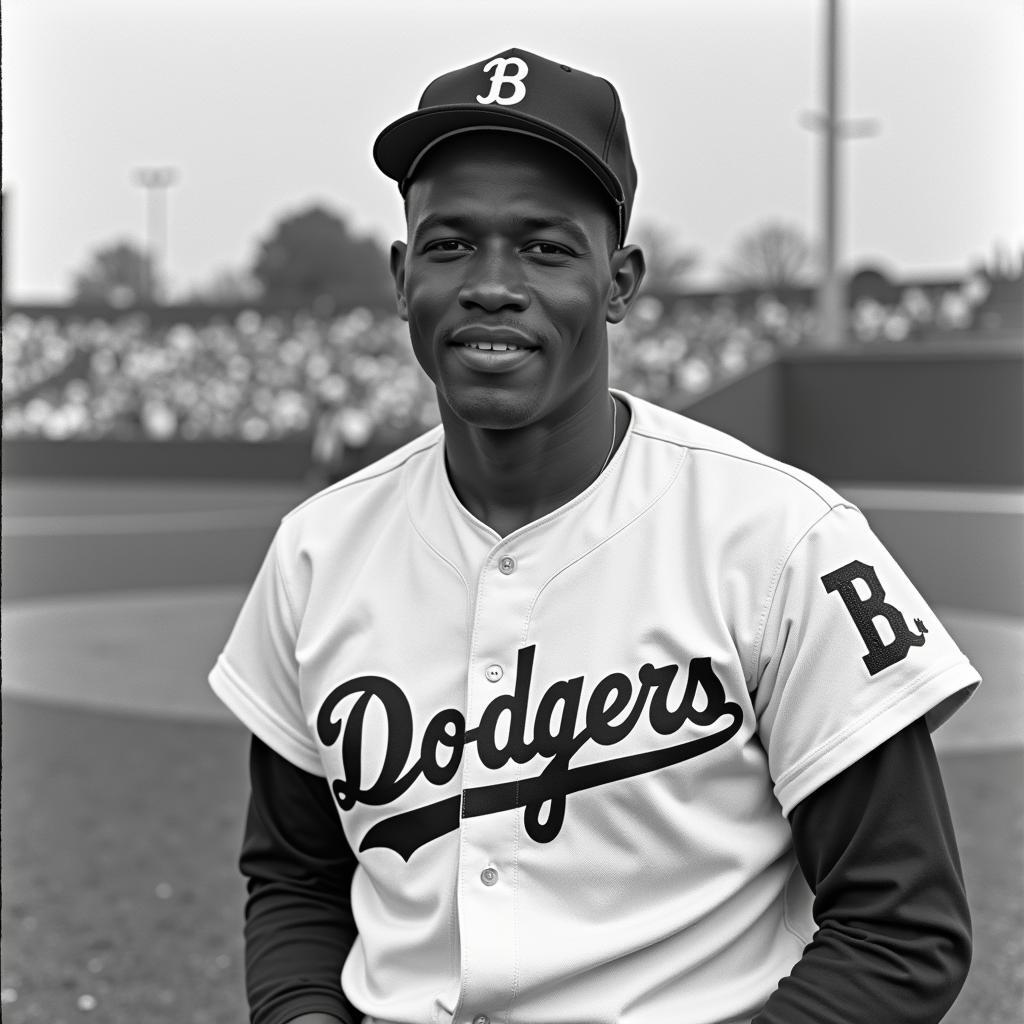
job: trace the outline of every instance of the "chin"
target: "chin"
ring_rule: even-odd
[[[509,394],[498,389],[483,389],[465,393],[460,390],[454,393],[446,392],[442,399],[450,414],[470,426],[481,429],[506,430],[519,428],[527,425],[535,419],[539,410],[535,402],[526,396]]]

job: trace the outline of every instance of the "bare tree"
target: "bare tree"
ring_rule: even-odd
[[[629,242],[640,246],[645,255],[647,268],[644,281],[644,290],[666,292],[680,292],[684,290],[693,271],[699,262],[699,255],[696,250],[680,248],[674,233],[663,225],[653,222],[643,222],[630,231]]]
[[[731,257],[722,265],[726,280],[733,288],[766,290],[799,286],[807,283],[810,257],[810,246],[802,230],[797,226],[777,221],[763,223],[742,235],[735,244]]]

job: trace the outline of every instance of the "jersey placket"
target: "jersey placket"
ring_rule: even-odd
[[[514,711],[505,706],[495,720],[493,708],[480,729],[486,709],[498,698],[500,706],[511,704],[518,687],[524,703],[529,670],[516,655],[534,592],[522,562],[524,555],[513,536],[494,546],[479,574],[473,617],[467,681],[467,735],[462,774],[463,796],[459,873],[459,916],[462,971],[460,1009],[455,1020],[467,1024],[503,1021],[514,997],[518,975],[517,924],[517,864],[522,812],[516,807],[515,785],[524,768],[514,758],[517,721],[524,722],[526,707]]]

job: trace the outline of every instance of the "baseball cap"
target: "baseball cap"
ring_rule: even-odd
[[[552,143],[575,157],[595,176],[611,197],[618,213],[618,246],[623,245],[635,194],[637,177],[619,97],[613,85],[604,79],[514,47],[479,62],[440,76],[429,84],[421,96],[418,109],[391,123],[378,135],[373,148],[374,161],[383,173],[398,182],[402,195],[425,153],[443,140],[465,132],[490,129],[517,132]]]

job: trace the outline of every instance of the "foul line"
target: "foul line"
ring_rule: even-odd
[[[279,522],[283,513],[272,509],[244,509],[203,510],[162,513],[126,513],[76,516],[64,515],[31,517],[25,516],[4,516],[1,532],[6,537],[63,536],[137,534],[168,532],[198,532],[206,530],[272,527]]]
[[[867,510],[975,513],[1018,516],[1024,514],[1024,490],[991,490],[881,487],[851,483],[832,483],[832,487],[841,495]]]

